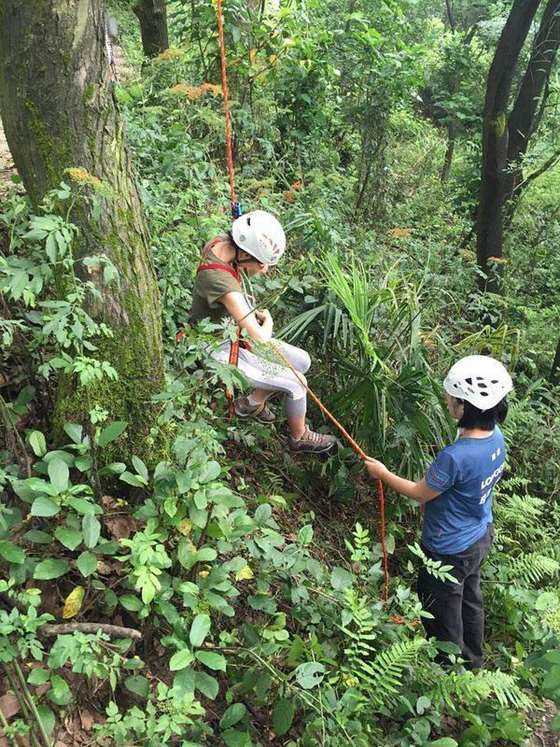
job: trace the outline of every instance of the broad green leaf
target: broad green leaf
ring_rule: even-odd
[[[93,574],[97,569],[97,561],[96,556],[92,553],[88,551],[84,551],[76,560],[76,564],[81,573],[85,578]]]
[[[48,472],[51,483],[59,493],[61,493],[67,490],[69,482],[69,472],[68,465],[60,459],[55,459],[48,462]]]
[[[320,684],[323,679],[325,671],[324,665],[316,662],[308,662],[300,665],[296,668],[295,673],[296,680],[303,689],[311,689]]]
[[[37,564],[34,571],[33,578],[37,580],[49,580],[57,578],[67,573],[69,569],[69,565],[66,560],[51,558],[44,560]]]
[[[146,466],[143,461],[136,456],[132,456],[131,460],[134,467],[139,475],[147,482],[149,477],[148,471]]]
[[[29,443],[33,451],[36,456],[40,457],[44,456],[47,450],[45,436],[39,431],[34,430],[29,436]]]
[[[224,656],[215,652],[205,651],[197,651],[195,655],[198,660],[210,669],[218,671],[226,671],[226,660]]]
[[[208,546],[204,546],[199,550],[197,552],[196,558],[198,562],[207,562],[215,560],[217,556],[217,552],[215,549]]]
[[[141,610],[144,606],[141,600],[136,597],[132,595],[124,595],[119,597],[119,601],[122,606],[129,611],[133,611],[136,612]]]
[[[126,678],[124,682],[125,686],[128,690],[145,699],[147,698],[150,692],[150,685],[148,679],[141,675],[134,675]]]
[[[169,667],[170,671],[178,671],[190,665],[193,660],[193,654],[189,649],[185,648],[174,654],[171,658],[169,662]]]
[[[82,440],[83,429],[81,425],[73,423],[65,423],[63,427],[64,431],[75,444],[80,444]]]
[[[99,435],[97,441],[98,445],[103,448],[122,434],[129,423],[122,421],[115,421],[103,429]]]
[[[283,736],[288,732],[292,725],[296,710],[294,701],[291,699],[282,697],[276,701],[272,715],[272,723],[274,731],[277,736]]]
[[[25,559],[25,554],[24,550],[8,540],[0,540],[0,556],[10,563],[17,564],[22,564]]]
[[[196,672],[192,669],[188,668],[181,670],[174,676],[173,683],[173,694],[174,698],[181,700],[184,695],[188,693],[194,693]]]
[[[255,520],[259,525],[263,525],[271,518],[272,514],[272,507],[267,503],[258,506],[255,512]]]
[[[27,679],[27,682],[32,685],[38,686],[39,685],[44,684],[49,681],[50,677],[49,671],[40,667],[38,667],[34,669],[33,668]]]
[[[31,516],[42,517],[51,517],[59,513],[60,509],[60,506],[50,499],[44,496],[40,496],[34,500],[30,510]]]
[[[202,671],[197,671],[195,677],[195,688],[201,692],[210,700],[214,700],[218,694],[219,690],[219,683],[215,678]]]
[[[91,514],[87,514],[83,516],[82,523],[82,531],[84,539],[84,544],[91,549],[97,545],[101,531],[101,524],[95,516]]]
[[[448,737],[444,737],[428,743],[428,747],[457,747],[458,743],[455,739]]]
[[[540,594],[535,603],[535,609],[541,611],[549,609],[559,607],[559,597],[557,593],[549,591],[547,591]]]
[[[224,730],[233,726],[243,719],[247,713],[247,709],[245,705],[241,703],[234,703],[227,708],[220,720],[220,727]]]
[[[53,536],[47,532],[39,530],[30,530],[23,535],[23,537],[26,541],[37,544],[50,544],[53,540]]]
[[[249,733],[245,731],[243,732],[232,729],[222,731],[221,737],[226,747],[253,747],[254,744]]]
[[[146,487],[146,481],[140,476],[132,473],[128,471],[124,471],[119,477],[120,480],[132,486],[137,487]]]
[[[430,708],[431,704],[431,700],[425,696],[421,696],[417,699],[416,706],[416,710],[419,715],[422,715],[426,710]]]
[[[64,603],[62,615],[63,619],[69,619],[77,615],[81,608],[84,597],[85,591],[84,587],[80,586],[76,586],[67,596]]]
[[[54,731],[56,720],[53,712],[48,706],[42,705],[38,705],[37,708],[38,715],[46,733],[49,735]]]
[[[126,464],[119,462],[112,462],[104,467],[100,470],[100,474],[107,474],[105,473],[114,474],[120,474],[126,471]]]
[[[299,530],[298,537],[298,543],[302,545],[306,545],[310,544],[313,538],[313,527],[310,525],[306,525]]]
[[[63,526],[59,526],[55,531],[55,538],[68,549],[72,551],[75,550],[82,541],[82,532]]]
[[[87,456],[77,456],[74,462],[74,466],[80,471],[85,472],[92,467],[93,461],[91,457]],[[102,472],[100,469],[100,474]]]
[[[201,646],[209,632],[211,627],[211,621],[209,615],[205,614],[199,614],[194,618],[189,635],[189,639],[192,646],[196,648]]]
[[[73,699],[72,693],[66,681],[59,675],[53,674],[51,677],[51,688],[48,694],[50,700],[57,705],[61,706],[68,705]]]
[[[92,502],[82,498],[73,496],[74,497],[69,498],[67,502],[77,513],[84,514],[91,514],[102,513],[102,508],[98,505]]]
[[[221,468],[218,462],[214,461],[207,461],[202,467],[200,472],[198,476],[198,482],[201,484],[205,484],[214,480],[219,476],[221,472]]]
[[[352,585],[354,578],[353,574],[352,574],[340,566],[335,566],[332,570],[330,580],[333,588],[341,591],[347,589]]]

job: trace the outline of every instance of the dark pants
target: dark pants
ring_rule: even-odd
[[[434,619],[422,619],[428,637],[434,637],[441,641],[450,641],[458,645],[469,668],[480,668],[483,662],[484,618],[483,600],[480,585],[480,572],[482,563],[489,551],[494,535],[493,525],[490,524],[486,533],[483,537],[464,551],[453,555],[441,555],[433,552],[423,546],[423,550],[428,557],[454,567],[450,572],[457,580],[458,584],[437,579],[423,568],[420,572],[417,583],[417,592],[424,609],[432,614]]]

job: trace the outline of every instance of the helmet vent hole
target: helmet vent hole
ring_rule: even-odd
[[[470,378],[466,378],[465,381],[470,385],[472,385],[473,381],[472,383],[472,378],[468,377]]]
[[[491,380],[492,385],[493,384],[497,384],[499,383],[498,380]]]
[[[488,396],[488,392],[484,391],[481,391],[480,394],[482,396],[486,396],[484,397]]]
[[[482,389],[486,389],[487,387],[487,385],[481,381],[478,383],[478,387]]]
[[[249,217],[247,217],[247,225],[250,226],[251,224],[251,218]]]

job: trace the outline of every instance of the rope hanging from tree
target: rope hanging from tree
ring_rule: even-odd
[[[229,181],[232,218],[237,218],[240,214],[240,209],[236,194],[235,187],[231,119],[229,105],[229,94],[227,76],[226,50],[224,36],[223,13],[222,0],[216,0],[216,6],[221,67],[222,90],[225,121],[225,137],[226,159]],[[296,369],[292,365],[279,348],[270,340],[269,345],[277,357],[290,369],[325,416],[331,421],[346,440],[358,456],[364,462],[367,458],[367,454],[321,401]],[[379,536],[382,553],[382,560],[384,579],[382,600],[387,601],[389,580],[388,569],[388,557],[386,543],[385,499],[382,481],[378,479],[376,483],[376,488],[379,511]],[[241,328],[238,328],[237,340],[231,342],[229,364],[237,366],[238,360]],[[230,405],[230,414],[233,409],[233,394],[229,388],[226,392]]]

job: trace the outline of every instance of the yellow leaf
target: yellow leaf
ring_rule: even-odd
[[[396,227],[388,231],[389,235],[396,238],[406,238],[410,236],[412,232],[412,228],[406,228]]]
[[[192,530],[192,523],[190,520],[185,518],[179,524],[177,528],[180,533],[186,536],[190,534]]]
[[[68,595],[65,600],[62,615],[63,619],[68,619],[76,616],[81,608],[85,591],[84,587],[80,586],[76,586]]]
[[[253,48],[249,50],[249,55],[250,63],[254,65],[255,64],[257,51],[255,48]]]
[[[246,565],[238,571],[235,575],[235,579],[239,581],[246,580],[250,579],[254,577],[254,573],[249,565]]]

